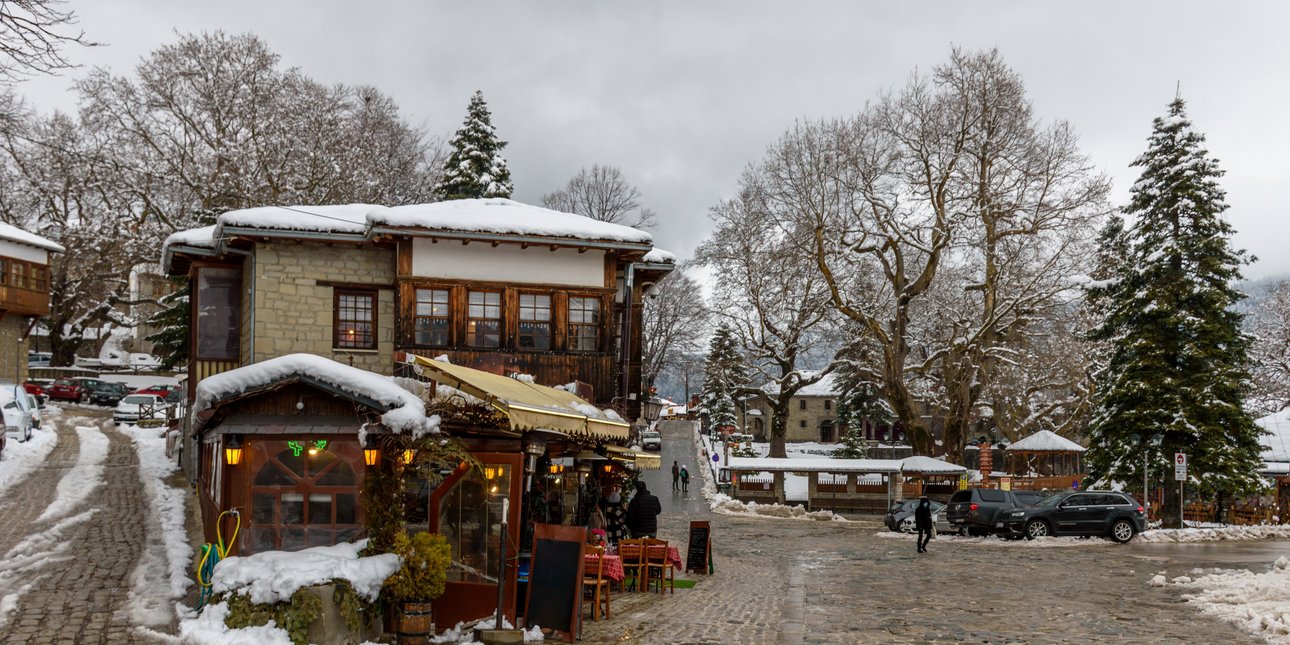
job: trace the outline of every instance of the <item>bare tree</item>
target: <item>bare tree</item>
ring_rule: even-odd
[[[1246,330],[1254,339],[1251,349],[1253,391],[1248,399],[1254,412],[1264,414],[1280,411],[1290,405],[1290,282],[1279,281],[1269,287],[1267,297],[1252,310],[1245,321]]]
[[[710,212],[717,229],[696,251],[696,261],[715,270],[717,278],[713,302],[716,313],[728,323],[741,342],[756,382],[736,388],[737,394],[765,396],[771,410],[771,457],[786,457],[785,445],[789,403],[799,390],[821,380],[834,368],[831,362],[821,370],[804,370],[804,357],[825,338],[819,332],[830,322],[829,291],[810,257],[800,252],[810,231],[782,227],[761,202],[760,178],[753,169],[744,175],[742,196],[719,204]]]
[[[704,348],[703,338],[710,317],[697,283],[679,268],[658,282],[655,292],[645,299],[643,316],[642,345],[642,376],[646,389],[653,387],[660,373],[669,368],[678,369],[686,358],[702,352]]]
[[[0,5],[0,56],[8,61],[0,64],[0,82],[12,83],[32,75],[55,73],[73,67],[61,50],[66,43],[92,47],[97,44],[87,39],[83,31],[74,30],[76,19],[74,12],[61,9],[66,3],[61,0],[1,0]]]
[[[641,206],[639,189],[627,181],[621,170],[613,166],[603,166],[596,164],[589,169],[583,168],[560,190],[543,196],[542,202],[545,207],[555,210],[577,214],[601,221],[648,229],[656,224],[656,216],[654,211]]]

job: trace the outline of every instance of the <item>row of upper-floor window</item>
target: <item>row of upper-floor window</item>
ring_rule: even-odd
[[[49,287],[47,266],[27,261],[4,257],[0,257],[0,285],[17,288],[47,293]]]

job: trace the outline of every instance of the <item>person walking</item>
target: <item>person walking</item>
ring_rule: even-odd
[[[672,479],[672,490],[676,491],[680,489],[679,483],[680,477],[680,469],[677,461],[675,459],[671,469]]]
[[[600,500],[601,506],[606,522],[606,537],[609,544],[617,545],[619,541],[627,537],[625,523],[625,512],[623,508],[622,500],[617,484],[611,486],[609,494]]]
[[[636,493],[629,502],[626,514],[626,522],[633,538],[657,538],[657,516],[662,512],[661,503],[657,497],[648,491],[646,483],[638,480],[635,485]]]
[[[680,474],[681,488],[683,493],[688,492],[688,484],[690,477],[688,470],[685,466],[680,466]]]
[[[918,553],[927,553],[927,545],[931,538],[933,527],[932,513],[928,497],[921,497],[918,505],[915,511],[915,526],[918,532],[917,545],[917,549]]]

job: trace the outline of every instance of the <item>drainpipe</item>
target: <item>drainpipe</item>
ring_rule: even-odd
[[[630,384],[630,369],[633,299],[634,275],[634,263],[629,262],[625,269],[625,277],[623,295],[623,333],[621,347],[622,378],[621,397],[629,406],[629,411],[633,399]]]

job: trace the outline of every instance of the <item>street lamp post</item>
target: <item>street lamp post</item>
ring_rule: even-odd
[[[1144,481],[1143,502],[1144,512],[1149,519],[1150,509],[1149,480],[1149,466],[1150,448],[1155,448],[1160,446],[1163,440],[1163,435],[1157,432],[1143,443],[1144,463],[1144,471],[1143,475]],[[1136,433],[1130,436],[1132,441],[1137,442],[1142,439]]]

